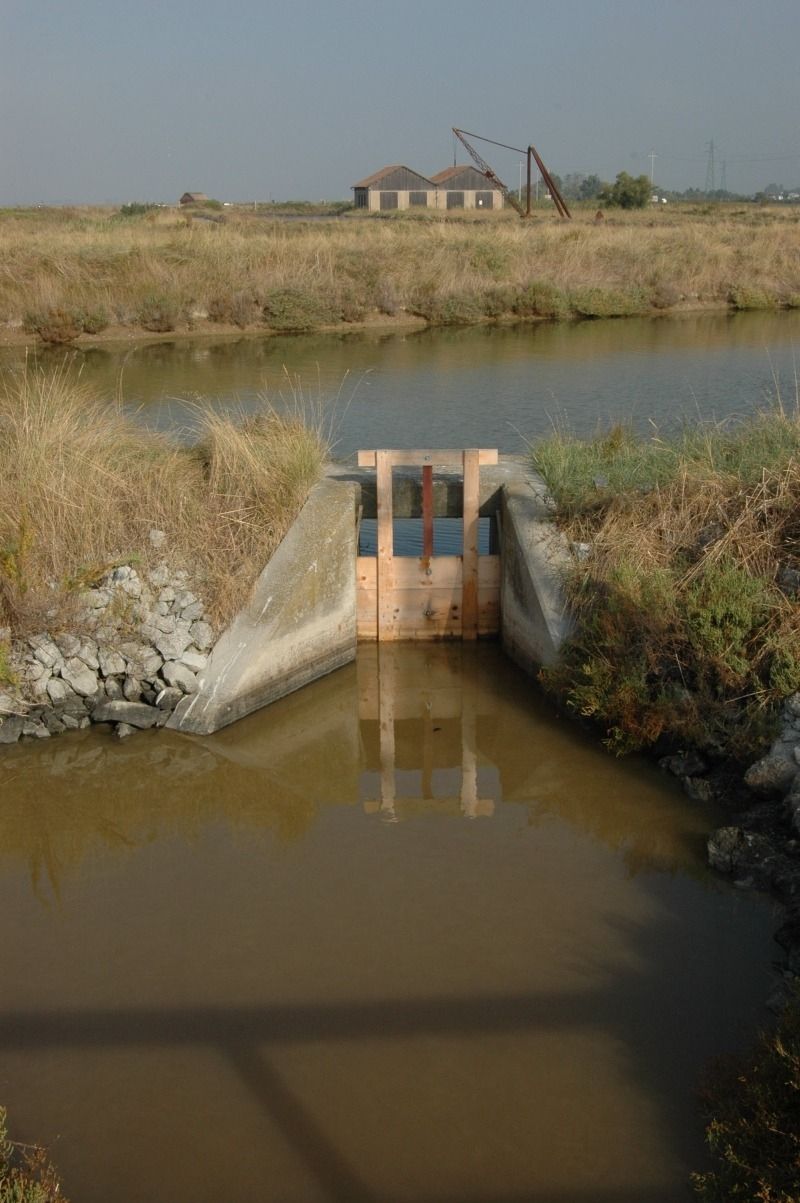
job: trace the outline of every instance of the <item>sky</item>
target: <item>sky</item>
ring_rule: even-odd
[[[0,15],[0,205],[175,201],[188,189],[226,201],[350,198],[352,184],[385,164],[404,163],[426,175],[453,164],[453,125],[522,148],[533,142],[551,171],[591,173],[612,181],[619,171],[654,174],[656,186],[677,189],[705,186],[713,139],[715,183],[735,191],[750,193],[769,184],[800,186],[800,0],[287,0],[2,0]],[[482,146],[483,155],[511,188],[518,184],[520,155]]]

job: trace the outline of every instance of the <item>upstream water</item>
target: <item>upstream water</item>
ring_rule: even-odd
[[[234,1199],[239,1203],[677,1203],[688,1198],[687,1174],[703,1157],[693,1091],[706,1058],[750,1038],[769,987],[771,909],[712,876],[704,866],[704,834],[716,818],[644,761],[617,761],[553,712],[495,646],[427,645],[361,650],[358,662],[214,736],[203,739],[155,730],[120,744],[101,728],[4,750],[0,838],[0,1093],[19,1137],[48,1141],[70,1197],[83,1203]]]
[[[687,1174],[704,1156],[692,1091],[707,1057],[750,1039],[767,993],[774,918],[768,906],[710,876],[704,866],[704,835],[717,819],[647,763],[615,760],[551,711],[493,645],[385,652],[363,651],[354,665],[208,739],[148,731],[121,745],[101,729],[3,750],[0,774],[0,1093],[18,1138],[47,1141],[73,1199],[82,1203],[234,1199],[241,1203],[677,1203],[688,1198]],[[157,427],[192,430],[198,405],[255,407],[264,388],[278,405],[291,404],[297,377],[310,400],[340,394],[334,417],[342,456],[360,447],[481,445],[513,452],[563,419],[582,434],[616,419],[670,430],[687,415],[721,419],[756,408],[777,394],[793,403],[800,313],[315,338],[227,340],[98,348],[72,354],[86,379]],[[4,351],[0,370],[20,370],[20,352]]]
[[[640,429],[670,431],[686,419],[724,420],[782,398],[785,404],[795,404],[800,344],[800,311],[527,325],[335,336],[265,337],[104,346],[69,353],[86,379],[111,398],[120,394],[151,426],[191,430],[197,421],[196,405],[249,410],[260,407],[266,392],[277,406],[293,405],[299,389],[312,408],[320,407],[336,438],[335,455],[345,457],[359,448],[423,446],[440,447],[485,446],[513,453],[561,423],[584,436],[614,421],[631,422]],[[0,370],[22,367],[25,355],[16,348],[0,352]],[[41,362],[62,362],[65,352],[38,352]]]

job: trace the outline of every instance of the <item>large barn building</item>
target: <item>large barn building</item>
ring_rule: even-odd
[[[471,165],[452,166],[433,175],[431,179],[438,189],[438,207],[450,209],[502,209],[504,202],[503,194],[485,175]]]
[[[428,178],[403,165],[393,165],[382,168],[353,186],[355,208],[371,211],[388,210],[403,210],[411,208],[451,209],[501,209],[505,201],[502,192],[475,167],[462,165],[448,168]]]
[[[436,207],[436,185],[429,179],[403,165],[391,165],[383,168],[362,180],[354,186],[354,203],[356,208],[367,209],[371,211],[403,209],[418,207]]]

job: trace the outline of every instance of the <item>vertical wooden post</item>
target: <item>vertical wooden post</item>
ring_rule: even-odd
[[[462,594],[462,638],[466,640],[476,640],[478,632],[478,545],[480,452],[476,448],[463,451],[463,525]]]
[[[422,506],[423,528],[423,557],[428,558],[433,557],[433,472],[432,465],[424,465],[422,469]]]
[[[376,451],[377,531],[377,581],[378,641],[392,640],[394,636],[394,608],[393,585],[394,580],[393,559],[393,510],[392,487],[392,462],[391,451]]]

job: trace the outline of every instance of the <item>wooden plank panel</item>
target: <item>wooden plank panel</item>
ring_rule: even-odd
[[[426,450],[413,449],[409,450],[391,450],[380,452],[373,450],[359,450],[358,455],[358,467],[377,467],[377,455],[382,454],[389,456],[392,466],[415,467],[423,467],[427,465],[438,465],[448,467],[461,467],[463,462],[463,452],[450,450]],[[496,449],[479,449],[477,453],[480,465],[492,465],[498,463],[498,453]]]
[[[479,497],[480,486],[479,469],[479,452],[476,448],[463,451],[463,564],[462,637],[466,640],[476,639],[478,631],[478,559]]]
[[[393,587],[393,524],[392,501],[392,465],[388,452],[380,451],[376,453],[377,497],[377,569],[378,591],[378,640],[390,640],[394,638],[392,593]]]
[[[438,610],[444,604],[460,609],[461,593],[461,557],[439,557],[431,561],[430,577],[418,559],[398,558],[393,562],[394,577],[392,625],[396,626],[395,638],[411,638],[408,632],[429,629],[432,638],[442,638],[440,621],[432,622],[423,615],[427,608]],[[377,639],[377,607],[378,603],[377,560],[373,557],[357,557],[357,635],[360,640],[373,641]],[[478,560],[478,634],[485,635],[495,634],[499,629],[500,561],[498,556],[484,556]],[[424,621],[405,622],[404,614],[410,609],[417,617],[422,613]],[[451,637],[457,637],[460,632],[460,620],[452,628]],[[402,594],[402,604],[398,605],[398,592]]]

